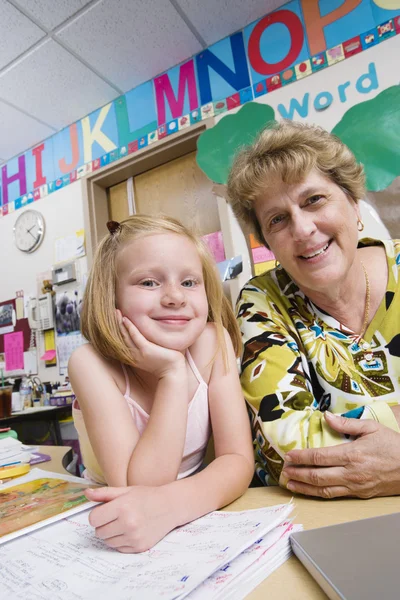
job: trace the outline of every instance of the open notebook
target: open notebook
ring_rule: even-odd
[[[81,512],[1,545],[0,550],[0,582],[1,596],[7,598],[24,598],[29,585],[29,598],[45,600],[94,600],[110,597],[120,600],[135,598],[142,600],[181,600],[187,597],[193,600],[240,600],[290,556],[289,534],[302,528],[290,522],[289,517],[294,505],[290,503],[271,507],[237,512],[213,512],[173,531],[149,551],[139,554],[123,554],[107,548],[103,542],[95,537],[88,520],[89,511]]]

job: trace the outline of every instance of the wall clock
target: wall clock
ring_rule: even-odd
[[[16,220],[14,227],[14,236],[16,247],[23,252],[28,253],[34,252],[39,246],[43,240],[45,229],[44,217],[37,210],[26,210]]]

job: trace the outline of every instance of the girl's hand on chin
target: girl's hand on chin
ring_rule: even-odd
[[[181,352],[163,347],[153,343],[148,340],[143,336],[135,325],[126,317],[122,317],[120,311],[117,311],[117,317],[122,335],[131,352],[134,366],[139,369],[154,374],[156,377],[161,378],[183,372],[182,369],[186,369],[186,364],[185,357]]]

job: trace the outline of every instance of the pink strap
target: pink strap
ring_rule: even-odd
[[[121,364],[122,370],[124,374],[126,385],[126,390],[124,395],[129,397],[130,395],[130,385],[128,376],[125,365],[122,362]]]

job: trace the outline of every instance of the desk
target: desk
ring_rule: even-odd
[[[295,496],[294,521],[303,524],[304,529],[309,529],[398,512],[400,512],[400,497],[375,498],[367,500],[349,499],[324,500]],[[296,557],[292,556],[289,560],[256,588],[252,593],[248,595],[247,600],[326,600],[327,596],[323,592]],[[292,496],[289,492],[280,488],[271,487],[269,488],[250,488],[242,497],[227,507],[227,510],[242,510],[274,505],[288,502]]]
[[[57,446],[62,446],[63,441],[61,435],[59,421],[66,418],[70,417],[72,413],[72,405],[66,405],[68,406],[56,407],[50,406],[29,408],[15,413],[12,413],[10,417],[0,418],[0,427],[14,427],[12,426],[19,423],[36,422],[45,422],[50,424],[53,441]],[[25,436],[19,436],[20,439],[24,439]]]
[[[51,460],[46,462],[36,464],[31,467],[32,469],[36,467],[53,473],[70,474],[66,469],[67,465],[73,460],[73,452],[71,447],[67,446],[38,446],[38,452],[49,455],[51,456]]]

